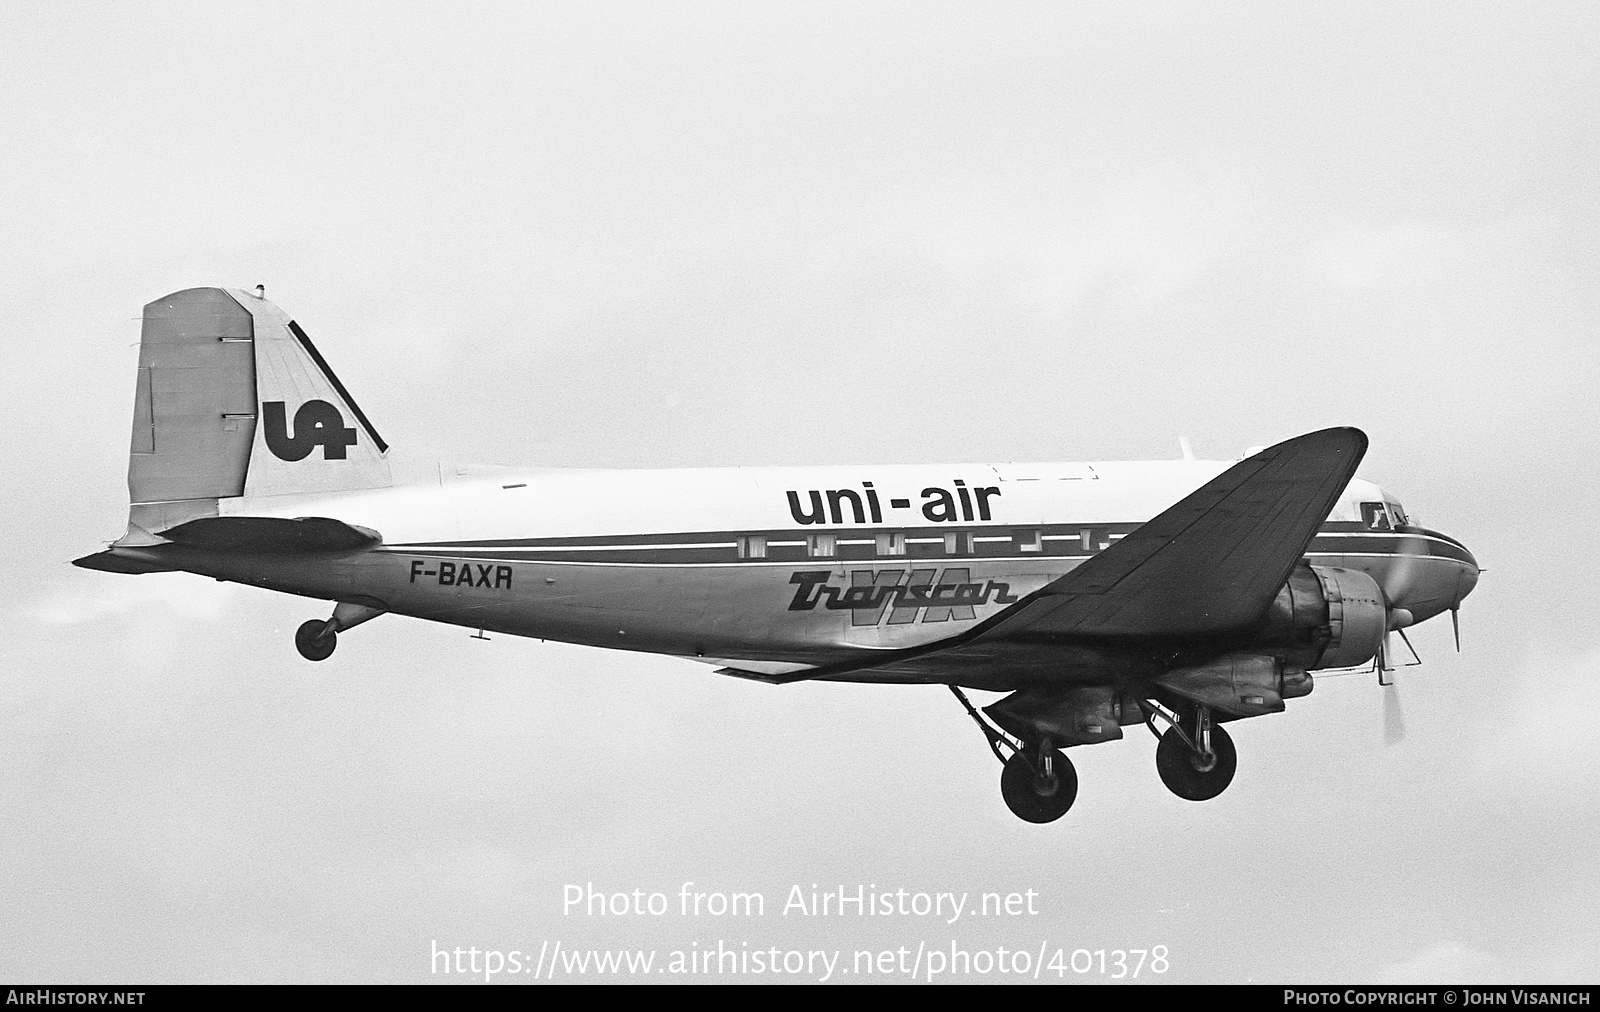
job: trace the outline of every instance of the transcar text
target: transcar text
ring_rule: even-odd
[[[810,611],[818,608],[852,611],[852,625],[877,625],[887,617],[887,624],[973,620],[976,616],[975,608],[991,603],[1012,604],[1019,601],[1005,581],[971,581],[969,568],[852,570],[848,586],[832,586],[830,569],[793,572],[788,583],[798,586],[788,606],[788,611]]]

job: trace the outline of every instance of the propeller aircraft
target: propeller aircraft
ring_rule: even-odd
[[[1173,794],[1196,801],[1217,797],[1233,780],[1238,758],[1226,723],[1273,713],[1313,690],[1313,672],[1372,665],[1385,685],[1392,681],[1394,633],[1460,607],[1480,575],[1476,559],[1458,540],[1415,524],[1395,497],[1355,474],[1369,441],[1357,428],[1330,428],[1295,437],[1235,461],[958,464],[654,470],[480,470],[422,485],[397,485],[390,476],[389,448],[301,327],[257,290],[198,288],[172,293],[145,306],[135,390],[126,533],[76,566],[122,574],[181,571],[331,602],[331,614],[300,625],[294,644],[307,661],[327,661],[342,634],[390,612],[485,631],[690,658],[733,676],[780,684],[806,680],[947,685],[1002,762],[1001,794],[1014,815],[1037,824],[1061,818],[1077,798],[1077,774],[1063,749],[1118,740],[1127,726],[1144,724],[1157,736],[1156,771]],[[1006,694],[980,710],[967,689]]]

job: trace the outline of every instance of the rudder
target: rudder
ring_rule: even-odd
[[[157,532],[194,518],[218,515],[218,499],[342,491],[391,485],[386,445],[302,329],[264,296],[239,290],[199,288],[177,292],[146,305],[143,319],[128,479],[131,506],[129,537]]]

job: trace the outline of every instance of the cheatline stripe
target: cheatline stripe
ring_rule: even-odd
[[[1386,555],[1407,555],[1422,554],[1430,557],[1447,558],[1463,562],[1474,562],[1475,560],[1469,551],[1462,547],[1445,542],[1425,544],[1414,541],[1397,545],[1389,551],[1362,551],[1366,547],[1377,547],[1368,542],[1357,542],[1346,548],[1340,546],[1338,537],[1323,537],[1314,540],[1307,554]]]
[[[807,537],[830,536],[842,539],[866,538],[876,534],[898,534],[910,539],[941,540],[950,534],[963,533],[977,537],[1026,538],[1041,531],[1046,537],[1079,537],[1082,529],[1091,529],[1101,537],[1130,532],[1141,525],[1126,522],[1121,524],[963,525],[951,524],[945,527],[879,528],[831,528],[811,531],[783,530],[696,531],[529,538],[479,538],[466,542],[484,547],[520,548],[535,547],[588,547],[600,544],[634,547],[686,547],[692,545],[724,547],[741,538],[762,538],[769,544],[804,544]],[[388,545],[403,548],[437,548],[457,544],[431,541]],[[1054,533],[1069,529],[1070,534]],[[1117,532],[1113,527],[1126,529]]]
[[[418,553],[476,551],[559,552],[608,551],[655,551],[725,549],[737,548],[737,542],[696,542],[641,544],[596,543],[575,545],[499,545],[467,542],[430,544],[390,544],[382,546],[383,551]],[[942,539],[907,538],[906,543],[925,544],[940,544]],[[806,542],[769,542],[768,547],[802,547]],[[1062,541],[1077,541],[1077,537],[1045,536],[1041,540]],[[839,545],[860,546],[873,544],[865,541],[840,541]],[[976,538],[975,542],[1011,541],[1011,538]],[[1337,541],[1336,538],[1318,537],[1313,542]],[[1399,551],[1372,553],[1375,554],[1407,554]],[[1458,547],[1447,542],[1439,542],[1447,547]],[[1359,554],[1353,552],[1332,554]]]
[[[736,542],[651,544],[621,544],[495,546],[470,543],[423,545],[386,545],[384,550],[414,554],[446,552],[479,551],[564,552],[699,549],[736,548]]]
[[[783,560],[760,558],[703,562],[636,560],[613,561],[492,555],[450,556],[430,554],[422,557],[461,560],[465,563],[469,558],[472,563],[535,563],[552,566],[703,568],[777,567],[791,569],[800,566],[823,568],[838,564],[873,565],[881,568],[904,565],[915,566],[943,564],[1015,563],[1020,560],[1016,556],[998,557],[960,556],[937,557],[882,557],[871,559],[850,559],[836,556]],[[1089,559],[1090,555],[1041,556],[1032,555],[1023,560],[1054,563]]]
[[[1373,531],[1362,524],[1349,522],[1327,522],[1318,532],[1318,537],[1363,537],[1424,538],[1443,542],[1465,550],[1466,546],[1458,540],[1438,532],[1416,527],[1411,527],[1385,531]]]
[[[1047,555],[1040,554],[993,556],[976,555],[926,556],[882,556],[854,559],[838,555],[787,559],[755,558],[688,561],[654,558],[619,558],[612,552],[609,558],[554,557],[534,551],[521,552],[486,549],[456,549],[445,551],[421,551],[378,548],[383,553],[445,560],[556,565],[700,567],[729,568],[760,566],[792,568],[799,566],[872,565],[877,567],[940,564],[1015,564],[1019,562],[1050,563],[1088,560],[1093,554]],[[1311,551],[1302,557],[1315,559],[1362,558],[1401,560],[1441,560],[1464,566],[1472,565],[1464,560],[1441,555],[1377,552],[1325,552]]]
[[[1462,548],[1466,547],[1448,537],[1431,534],[1424,534],[1389,532],[1345,531],[1318,532],[1314,537],[1327,539],[1344,538],[1382,538],[1416,540],[1430,540]]]
[[[473,541],[384,544],[382,551],[405,554],[510,558],[524,561],[585,555],[615,558],[633,552],[645,557],[640,562],[660,561],[660,556],[691,552],[724,552],[737,549],[744,538],[763,538],[769,549],[804,547],[808,542],[783,531],[764,535],[704,533],[509,539],[478,539]],[[1475,562],[1468,549],[1449,537],[1428,533],[1327,530],[1328,524],[1311,539],[1306,556],[1445,558],[1469,564]],[[972,535],[972,543],[997,545],[1012,541],[1017,553],[949,555],[945,558],[1013,560],[1030,556],[1028,546],[1052,541],[1058,548],[1080,540],[1085,529],[1092,532],[1091,540],[1103,548],[1125,536],[1104,525],[1074,525],[1070,534],[1046,533],[1068,525],[1041,525],[1034,527],[981,528],[929,536],[926,527],[903,538],[906,545],[941,544],[951,533]],[[855,531],[834,531],[837,546],[859,548],[876,542],[858,537],[838,537]],[[1346,545],[1388,549],[1360,551],[1340,550]],[[840,554],[812,558],[859,562]],[[747,556],[736,561],[743,563],[762,562],[765,556]],[[1038,555],[1047,558],[1071,558],[1075,555],[1053,555],[1047,551]],[[877,558],[893,560],[904,556],[882,555]],[[786,564],[801,560],[772,560]],[[1138,524],[1123,524],[1131,530]]]
[[[390,546],[424,548],[468,543],[489,547],[572,546],[602,543],[643,547],[689,544],[726,544],[740,538],[792,539],[830,535],[842,539],[860,539],[866,544],[873,535],[900,534],[910,538],[942,537],[957,532],[984,539],[1016,537],[1077,538],[1086,532],[1105,537],[1127,536],[1142,525],[1136,522],[1106,523],[1083,522],[1030,524],[951,524],[902,528],[836,527],[810,531],[788,529],[654,532],[633,534],[507,538],[477,538],[460,542],[426,541],[394,544]],[[1433,540],[1464,548],[1459,541],[1436,532],[1417,529],[1391,531],[1345,530],[1347,524],[1329,522],[1312,535],[1318,538],[1339,538],[1350,537]]]
[[[987,556],[974,554],[929,556],[908,555],[889,555],[858,558],[842,555],[812,556],[796,559],[774,559],[761,556],[725,560],[730,564],[750,562],[766,562],[787,565],[807,563],[847,562],[852,563],[871,561],[894,562],[903,560],[920,563],[946,560],[1016,562],[1019,555]],[[434,549],[400,549],[384,546],[372,549],[380,553],[435,558],[470,558],[481,561],[492,559],[523,561],[540,561],[546,558],[544,551],[539,549],[517,550],[466,548]],[[1067,555],[1042,555],[1037,552],[1020,558],[1047,559],[1090,558],[1089,554]],[[585,550],[563,550],[564,554],[575,554]],[[615,555],[615,551],[606,553]]]
[[[382,546],[381,550],[414,554],[448,552],[549,552],[556,553],[601,551],[608,552],[730,549],[738,547],[736,541],[722,542],[697,542],[638,544],[597,543],[573,545],[501,545],[470,542],[426,544],[391,544]],[[908,544],[940,544],[942,539],[906,538]],[[802,547],[806,542],[782,542],[768,541],[768,547]],[[864,546],[874,543],[867,541],[839,541],[840,546]],[[974,542],[989,543],[1014,540],[1010,538],[975,538]],[[1040,540],[1061,541],[1078,541],[1077,537],[1047,536]],[[1330,537],[1317,537],[1312,542],[1326,548],[1326,543],[1338,539]],[[1364,554],[1412,554],[1398,550],[1409,546],[1401,545],[1394,551]],[[1358,552],[1327,551],[1323,554],[1363,554]],[[1459,548],[1448,542],[1438,542],[1448,548]]]
[[[1334,551],[1307,551],[1304,557],[1357,558],[1379,558],[1398,559],[1441,560],[1453,562],[1462,565],[1470,565],[1466,560],[1446,555],[1424,554],[1415,554],[1395,552],[1356,552]]]

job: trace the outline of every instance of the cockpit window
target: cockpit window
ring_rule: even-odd
[[[1361,506],[1362,519],[1364,526],[1371,530],[1391,530],[1392,526],[1386,504],[1379,502],[1363,502]]]
[[[1410,522],[1404,510],[1398,502],[1388,502],[1388,508],[1392,522],[1396,528],[1408,525]]]

